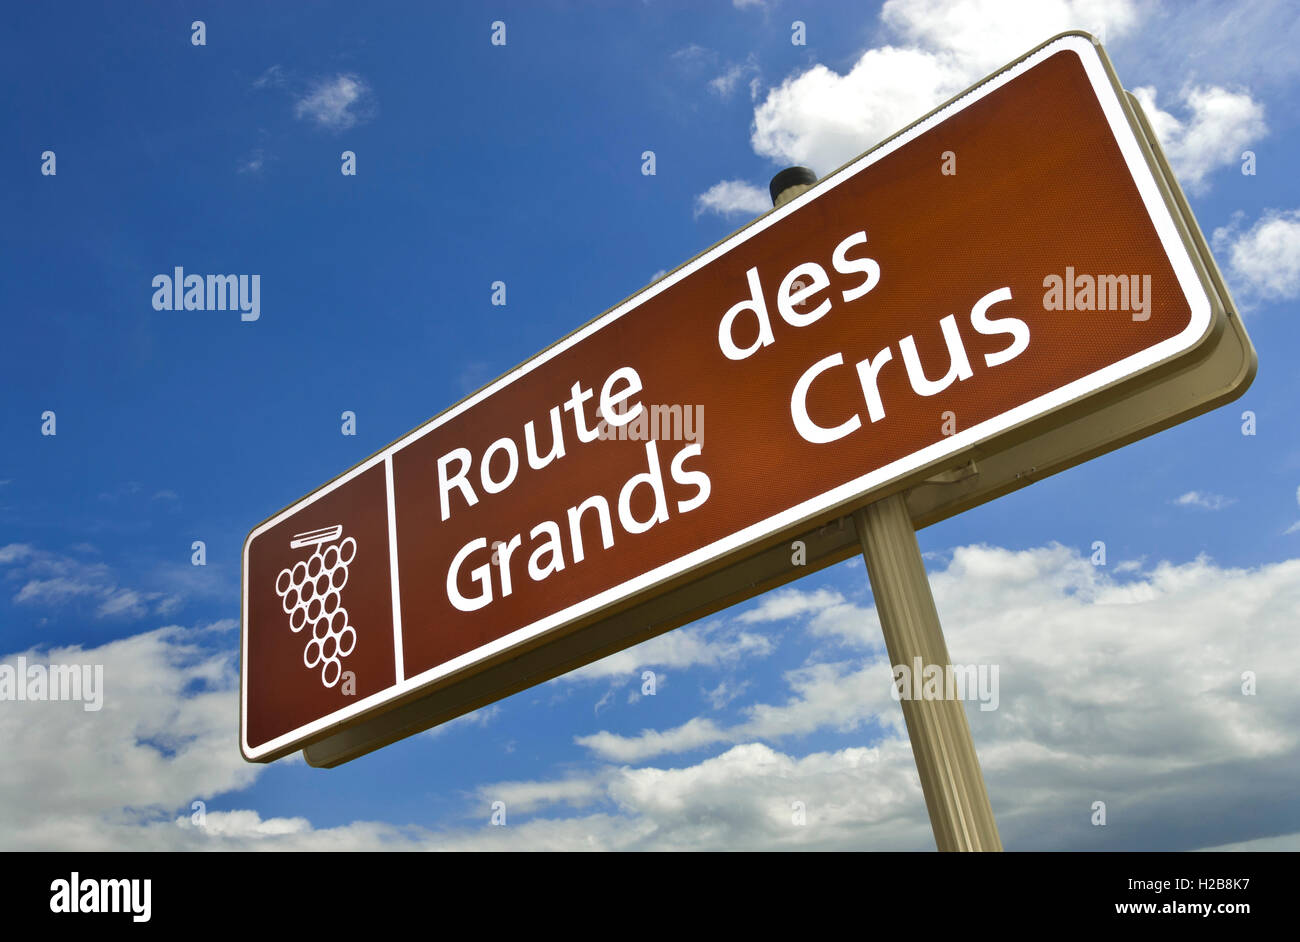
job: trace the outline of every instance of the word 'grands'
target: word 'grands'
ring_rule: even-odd
[[[598,533],[601,551],[614,548],[617,530],[633,538],[705,504],[711,492],[711,482],[705,471],[685,465],[703,454],[696,426],[697,441],[661,457],[656,439],[645,442],[644,465],[608,494],[596,493],[559,510],[554,517],[523,526],[492,549],[485,535],[463,544],[450,562],[445,581],[448,602],[459,611],[472,612],[512,595],[523,582],[522,576],[539,583],[587,559]],[[456,447],[437,458],[437,485],[441,519],[446,522],[454,511],[471,508],[511,487],[519,478],[565,458],[571,445],[565,428],[580,445],[614,437],[648,411],[641,399],[642,379],[634,368],[626,366],[611,371],[599,389],[573,382],[567,400],[549,408],[549,449],[540,449],[535,419],[524,423],[522,447],[509,435],[496,439],[478,454],[465,447]],[[588,448],[586,461],[603,461],[603,455]]]

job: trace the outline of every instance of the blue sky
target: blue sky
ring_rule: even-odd
[[[0,346],[0,658],[104,664],[104,710],[86,713],[75,704],[0,703],[0,741],[12,757],[0,779],[0,847],[558,847],[933,847],[862,564],[851,561],[335,770],[311,770],[298,758],[248,766],[237,751],[239,548],[250,527],[720,239],[764,209],[769,177],[796,162],[825,174],[1011,58],[1067,27],[1101,31],[1122,81],[1142,98],[1241,309],[1261,360],[1256,383],[1239,402],[920,532],[953,658],[1002,664],[1001,708],[967,710],[1008,849],[1300,846],[1300,809],[1291,796],[1300,756],[1293,628],[1300,603],[1300,475],[1292,308],[1300,291],[1300,186],[1295,177],[1298,15],[1285,4],[932,2],[884,5],[740,0],[735,3],[569,3],[317,5],[225,4],[190,13],[168,4],[46,4],[0,12],[4,341]],[[260,274],[262,314],[153,310],[151,278],[181,265],[188,271]],[[493,800],[507,802],[507,826],[488,825]],[[1111,809],[1106,828],[1088,823],[1094,800]],[[1258,695],[1240,695],[1242,671],[1259,673]],[[641,697],[643,670],[656,671],[657,694]],[[508,304],[490,304],[493,281],[507,282]],[[357,414],[356,436],[339,433],[343,410]],[[357,175],[340,174],[342,151],[356,153]],[[1108,565],[1089,562],[1095,540],[1106,541]],[[492,20],[506,22],[506,45],[491,45]],[[206,566],[191,566],[192,541],[206,543]],[[191,44],[193,19],[204,19],[207,45]],[[656,152],[656,175],[641,174],[643,150]],[[1258,434],[1242,435],[1243,411],[1255,413]],[[55,412],[57,435],[41,435],[44,412]],[[807,45],[791,43],[793,21],[805,23]],[[794,801],[806,805],[807,824],[791,824]]]

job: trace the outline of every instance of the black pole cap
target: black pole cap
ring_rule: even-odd
[[[818,178],[815,172],[804,166],[793,166],[782,170],[772,177],[769,186],[770,195],[774,205],[782,192],[794,186],[815,184]]]

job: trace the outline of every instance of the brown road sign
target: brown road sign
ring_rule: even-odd
[[[241,748],[250,760],[268,761],[305,745],[311,762],[329,766],[544,680],[847,556],[855,538],[836,521],[855,508],[904,489],[914,521],[930,523],[1238,396],[1253,376],[1254,356],[1204,242],[1136,107],[1121,89],[1100,47],[1080,33],[1050,41],[254,529],[244,545]]]

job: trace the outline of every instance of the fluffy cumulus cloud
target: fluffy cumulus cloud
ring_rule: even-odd
[[[696,197],[695,216],[699,216],[705,213],[712,213],[724,216],[742,215],[751,216],[761,214],[771,207],[770,195],[766,190],[741,180],[719,181],[704,193]]]
[[[845,75],[819,64],[772,89],[755,111],[751,142],[755,152],[776,162],[810,166],[819,174],[827,173],[914,120],[971,83],[972,73],[951,55],[937,54],[921,49],[886,46],[867,50]]]
[[[1159,107],[1155,88],[1144,86],[1134,90],[1181,184],[1193,194],[1208,190],[1208,177],[1213,171],[1240,162],[1244,151],[1267,133],[1263,106],[1254,100],[1247,91],[1198,86],[1185,88],[1178,96],[1179,106],[1186,116],[1181,119]]]
[[[845,73],[818,64],[790,76],[771,90],[755,109],[750,143],[756,153],[781,165],[803,164],[824,175],[883,140],[997,68],[1051,36],[1070,29],[1086,29],[1108,44],[1136,34],[1152,8],[1127,0],[891,0],[882,8],[881,19],[888,42],[865,50]],[[1170,111],[1157,106],[1154,88],[1140,89],[1143,103],[1181,181],[1192,191],[1204,190],[1212,171],[1239,160],[1242,149],[1266,133],[1263,108],[1248,92],[1212,84],[1183,87]]]
[[[581,737],[592,761],[568,767],[563,776],[486,784],[470,799],[469,819],[435,831],[379,821],[319,828],[303,817],[264,818],[253,809],[208,812],[201,827],[187,813],[190,801],[238,790],[256,774],[231,746],[235,680],[231,658],[197,648],[193,632],[165,628],[95,648],[49,651],[49,660],[104,662],[108,696],[100,714],[83,713],[76,704],[7,704],[0,718],[8,758],[0,773],[0,841],[5,847],[365,849],[679,849],[724,848],[925,849],[932,846],[926,812],[873,609],[825,588],[789,589],[763,600],[743,624],[767,621],[803,630],[814,643],[811,660],[783,675],[787,694],[743,705],[732,724],[703,717],[626,737],[599,730]],[[1293,626],[1300,609],[1300,559],[1237,570],[1205,560],[1096,567],[1080,552],[1056,545],[1016,551],[988,546],[959,546],[930,577],[955,662],[998,667],[998,709],[966,709],[1005,844],[1014,849],[1188,849],[1220,846],[1298,848],[1289,796],[1300,765],[1300,691],[1289,681],[1298,668]],[[488,827],[486,808],[503,801],[508,826]],[[1107,827],[1090,824],[1095,801],[1107,803]]]
[[[0,845],[11,850],[59,849],[100,850],[157,844],[148,834],[161,823],[169,835],[177,809],[250,784],[258,770],[244,761],[237,750],[232,719],[238,715],[236,668],[233,653],[209,650],[202,642],[227,625],[219,624],[210,631],[166,627],[91,647],[75,646],[15,653],[0,659],[0,663],[17,665],[23,656],[28,664],[89,665],[102,667],[102,707],[91,711],[78,701],[14,701],[0,702],[0,742],[5,743],[5,761],[0,764]]]
[[[1225,253],[1231,287],[1244,293],[1248,302],[1290,300],[1300,296],[1300,210],[1268,210],[1251,225],[1243,228],[1244,214],[1237,214],[1229,224],[1214,231],[1212,242],[1216,252]]]
[[[1297,668],[1290,627],[1300,609],[1300,559],[1242,571],[1220,567],[1208,560],[1105,568],[1060,545],[1022,551],[969,545],[931,578],[951,651],[958,663],[999,666],[1000,703],[995,711],[967,710],[1004,839],[1013,848],[1197,848],[1259,841],[1295,849],[1296,836],[1261,831],[1260,821],[1290,821],[1287,783],[1300,769],[1300,694],[1285,681]],[[811,664],[786,675],[791,695],[782,702],[750,704],[741,723],[727,727],[705,719],[629,737],[597,732],[582,742],[611,764],[585,778],[597,791],[566,779],[554,794],[552,815],[528,817],[514,837],[528,847],[552,838],[572,847],[582,837],[601,847],[701,848],[710,847],[924,848],[933,845],[898,705],[892,701],[874,613],[831,592],[787,590],[780,605],[819,637],[868,654],[863,659]],[[795,755],[800,733],[854,730],[869,745]],[[663,760],[708,746],[723,750],[715,755],[678,764]],[[1090,824],[1094,801],[1107,803],[1108,827]],[[576,788],[583,797],[579,814],[570,798]],[[1253,678],[1255,694],[1243,694],[1245,678]],[[462,837],[480,847],[490,839]],[[613,828],[610,814],[627,825]]]
[[[1109,39],[1130,32],[1140,19],[1136,5],[1125,0],[923,0],[890,0],[882,9],[881,20],[896,42],[866,50],[844,75],[820,65],[787,79],[756,109],[752,140],[755,152],[779,162],[807,164],[825,174],[905,126],[977,80],[1051,36],[1066,30],[1084,28]]]

